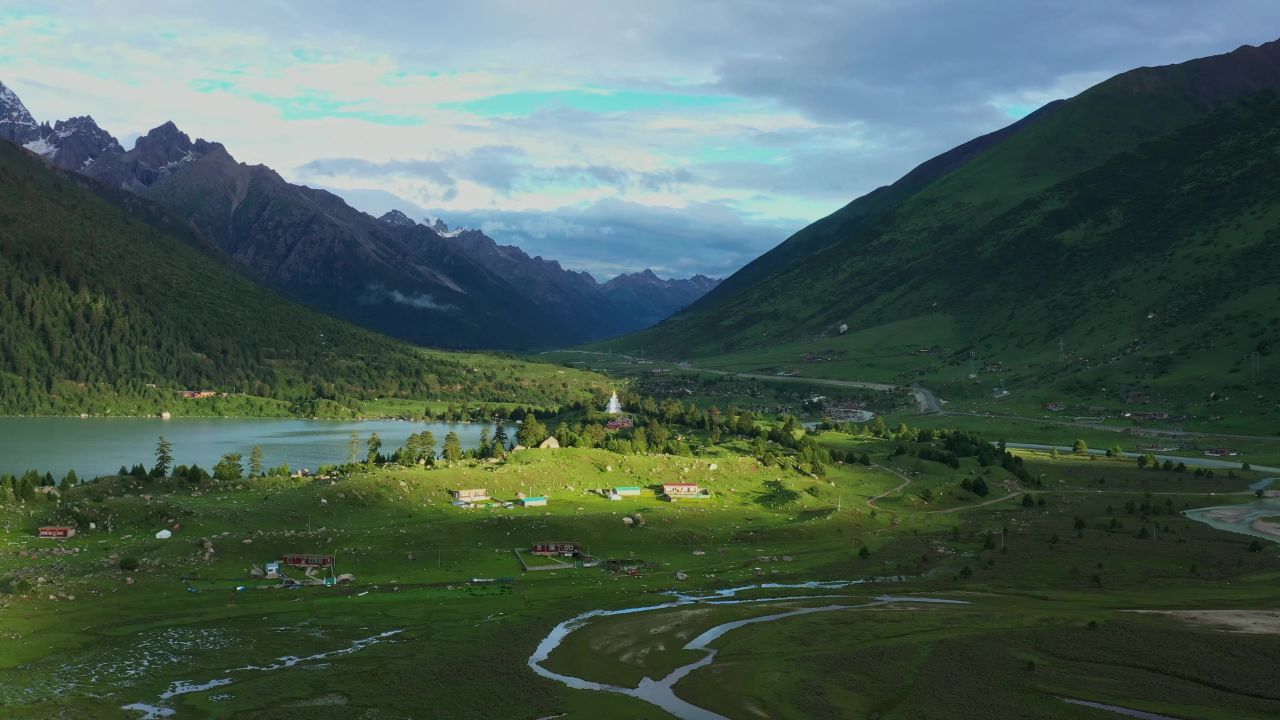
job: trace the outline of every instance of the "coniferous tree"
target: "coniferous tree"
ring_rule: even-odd
[[[455,432],[451,431],[446,436],[443,448],[443,456],[446,461],[451,462],[456,462],[462,458],[463,452],[459,437]]]
[[[349,435],[347,449],[347,464],[355,464],[358,455],[360,443],[360,436],[358,432],[353,432]]]
[[[263,456],[263,449],[259,446],[254,446],[251,451],[250,455],[249,470],[251,477],[258,477],[262,476],[264,471]]]
[[[158,477],[163,477],[167,476],[173,463],[172,450],[171,444],[164,436],[160,436],[158,440],[155,453],[156,462],[154,468],[154,474]]]
[[[435,456],[436,439],[434,435],[431,431],[427,430],[419,434],[420,439],[419,442],[420,451],[417,460],[434,460]]]

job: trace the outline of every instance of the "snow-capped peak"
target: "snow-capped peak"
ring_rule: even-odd
[[[401,227],[412,227],[417,224],[410,218],[401,211],[393,209],[384,214],[378,218],[380,221],[390,225]]]
[[[4,138],[16,143],[24,144],[38,139],[41,135],[39,128],[33,117],[15,93],[1,82],[0,85],[0,137]]]
[[[446,223],[438,217],[434,216],[427,216],[424,220],[424,224],[431,229],[442,236],[449,233],[450,229]]]

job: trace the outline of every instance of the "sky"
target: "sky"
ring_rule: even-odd
[[[461,2],[288,2],[283,0],[0,2],[0,75],[40,121],[89,114],[130,148],[137,136],[169,119],[192,136],[221,141],[240,162],[268,165],[293,182],[332,189],[366,212],[398,207],[414,217],[432,214],[602,278],[650,267],[663,276],[728,275],[797,230],[957,144],[1007,124],[1051,100],[1070,96],[1133,66],[1170,64],[1280,37],[1280,3],[1275,0],[976,0],[945,2],[934,0],[647,0],[641,3],[484,0]]]

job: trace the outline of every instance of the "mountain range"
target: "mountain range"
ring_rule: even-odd
[[[142,196],[54,167],[13,144],[0,141],[0,367],[0,414],[149,414],[172,409],[176,414],[225,413],[348,417],[365,399],[397,397],[516,402],[552,407],[581,399],[593,380],[571,369],[558,372],[511,359],[426,350],[340,321],[271,292],[241,274],[223,252],[176,215]],[[178,406],[176,390],[228,391],[235,406]]]
[[[603,285],[588,274],[565,269],[552,260],[529,256],[517,247],[501,245],[477,230],[450,231],[442,221],[418,222],[398,211],[376,218],[353,208],[332,192],[289,183],[269,167],[237,162],[221,143],[191,138],[169,121],[142,135],[128,151],[86,115],[50,125],[37,123],[12,90],[0,84],[0,136],[45,158],[52,165],[146,197],[188,222],[255,279],[314,308],[401,339],[437,347],[523,349],[569,345],[643,329],[688,304],[716,284],[704,276],[681,280],[661,280],[650,271],[617,277]]]
[[[1055,101],[1001,130],[960,145],[796,233],[663,323],[613,344],[747,371],[784,370],[809,363],[801,373],[840,378],[928,382],[956,399],[1008,392],[1046,401],[1093,397],[1124,404],[1133,398],[1217,416],[1209,406],[1229,397],[1244,411],[1276,416],[1265,372],[1255,383],[1248,365],[1266,366],[1280,326],[1280,48],[1279,41],[1170,66],[1139,68],[1113,77],[1065,101]]]

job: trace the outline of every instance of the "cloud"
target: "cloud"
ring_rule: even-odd
[[[495,229],[503,240],[602,274],[650,265],[676,275],[690,269],[724,275],[801,226],[894,179],[933,155],[997,128],[1043,104],[1135,66],[1177,62],[1274,39],[1280,12],[1275,0],[1133,0],[1121,3],[1006,0],[962,4],[945,0],[705,0],[653,0],[641,5],[497,0],[434,4],[389,0],[370,13],[332,2],[304,2],[85,0],[74,4],[29,0],[20,9],[0,6],[0,76],[42,121],[89,113],[116,137],[131,138],[169,119],[194,136],[221,141],[240,161],[270,165],[295,182],[390,193],[456,222]]]
[[[655,207],[614,199],[603,199],[583,206],[531,211],[452,212],[433,210],[452,226],[476,227],[503,244],[516,244],[530,254],[558,260],[566,267],[589,272],[603,280],[624,272],[633,272],[648,268],[665,277],[684,277],[699,273],[723,278],[805,225],[805,220],[754,217],[725,202],[698,203],[682,207]]]
[[[590,188],[606,186],[621,190],[634,187],[655,191],[692,182],[693,178],[688,170],[680,168],[650,171],[638,171],[601,164],[540,165],[531,160],[526,152],[515,146],[483,146],[464,153],[448,153],[437,159],[399,159],[377,162],[356,158],[322,158],[302,164],[297,169],[303,176],[321,178],[346,177],[369,179],[410,178],[453,189],[464,180],[507,195],[518,190],[549,186]]]
[[[389,289],[381,284],[375,283],[369,285],[364,293],[357,299],[360,304],[377,304],[387,301],[419,309],[445,312],[456,310],[456,306],[437,302],[431,295],[424,293],[411,293],[407,294],[395,289]]]

